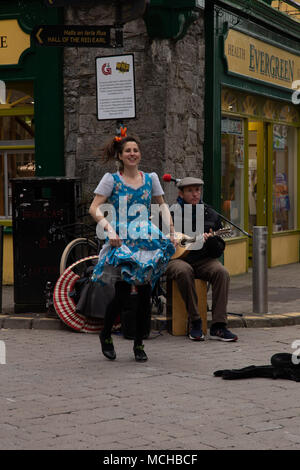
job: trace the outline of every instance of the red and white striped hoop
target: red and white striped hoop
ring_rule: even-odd
[[[76,331],[87,333],[96,333],[101,332],[103,320],[101,319],[97,319],[93,320],[85,317],[76,312],[76,306],[74,300],[68,295],[72,290],[77,279],[79,279],[79,275],[74,272],[73,268],[86,261],[98,259],[98,255],[93,255],[79,260],[67,268],[61,275],[57,281],[54,289],[53,298],[55,309],[58,315],[65,324]]]

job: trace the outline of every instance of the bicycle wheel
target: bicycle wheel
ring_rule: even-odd
[[[68,267],[74,263],[79,260],[93,255],[97,255],[98,248],[97,247],[97,243],[89,239],[85,238],[78,238],[71,241],[65,248],[61,257],[60,266],[60,274],[62,274]]]

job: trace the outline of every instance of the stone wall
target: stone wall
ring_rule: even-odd
[[[95,59],[99,56],[133,53],[135,61],[136,106],[137,118],[124,121],[129,131],[136,133],[142,139],[142,162],[141,169],[145,171],[156,171],[161,179],[164,172],[169,172],[179,178],[190,174],[202,177],[203,161],[204,119],[204,57],[205,53],[203,17],[200,16],[197,21],[190,26],[185,37],[177,42],[170,40],[151,40],[148,36],[144,22],[141,18],[125,24],[124,31],[124,45],[123,49],[85,48],[65,48],[64,53],[65,144],[65,158],[66,176],[82,177],[84,199],[88,202],[92,199],[95,186],[106,171],[115,171],[114,164],[104,165],[100,159],[100,148],[108,138],[115,135],[116,121],[98,121],[96,115],[96,92]],[[109,4],[98,5],[96,1],[89,1],[84,8],[71,7],[65,8],[65,24],[94,24],[101,25],[114,23],[114,8]],[[172,204],[177,193],[173,184],[165,183],[166,200]]]

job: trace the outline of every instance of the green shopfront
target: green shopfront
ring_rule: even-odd
[[[64,176],[63,86],[62,51],[58,48],[42,48],[36,45],[31,35],[33,28],[38,24],[59,24],[62,18],[60,10],[56,8],[48,8],[43,1],[33,0],[2,0],[0,4],[0,188],[0,224],[4,226],[4,264],[3,283],[11,283],[13,279],[12,267],[11,208],[11,178],[33,176]]]
[[[206,2],[206,116],[204,173],[205,183],[205,199],[235,224],[251,234],[254,226],[268,226],[268,263],[270,267],[299,261],[300,220],[300,109],[297,88],[300,83],[300,24],[261,1],[251,2],[245,9],[245,2],[238,1]],[[224,263],[233,275],[247,271],[252,255],[251,239],[243,235],[239,230],[235,230],[234,237],[228,241]]]

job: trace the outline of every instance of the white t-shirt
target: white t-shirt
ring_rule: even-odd
[[[102,195],[108,197],[112,194],[114,183],[114,179],[111,173],[105,173],[105,174],[100,181],[94,192],[95,194]],[[154,172],[148,174],[152,180],[152,196],[160,196],[165,194],[160,183],[158,175]],[[132,187],[130,184],[126,183],[122,176],[118,171],[118,175],[125,185]],[[145,174],[143,173],[143,184],[145,184]],[[138,189],[137,187],[133,189]]]

